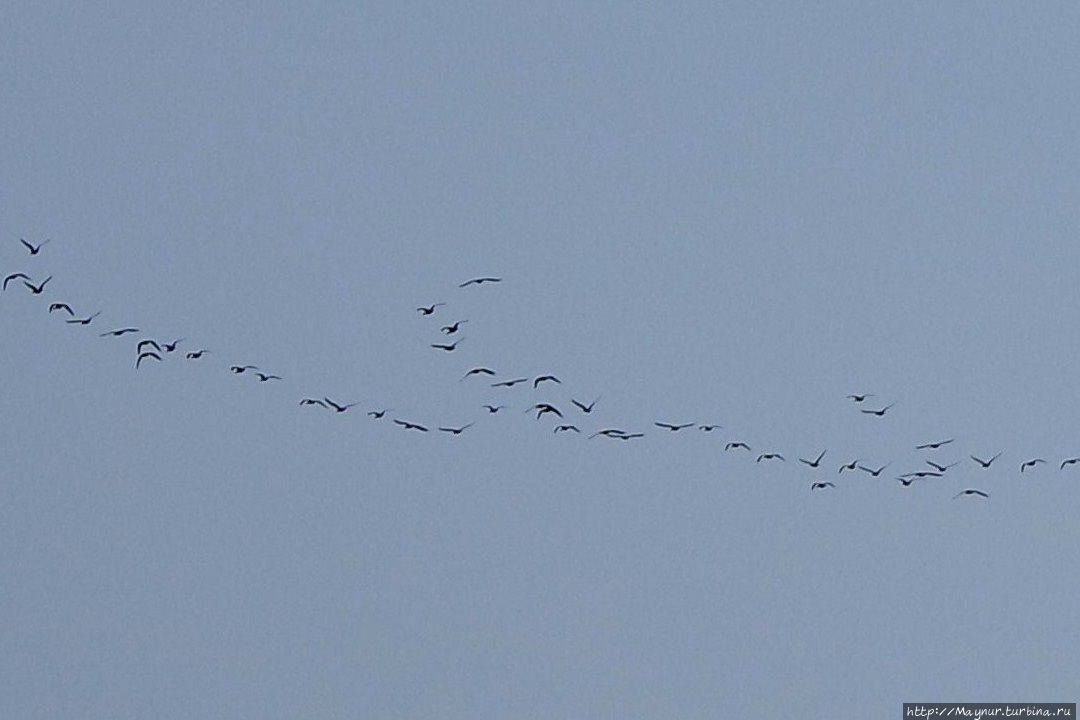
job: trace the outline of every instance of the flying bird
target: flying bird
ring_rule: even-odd
[[[728,442],[725,447],[725,452],[734,449],[744,449],[748,451],[752,452],[750,446],[743,442],[735,441],[737,442]]]
[[[480,285],[486,283],[494,283],[501,282],[501,278],[491,277],[480,277],[472,279],[460,284],[458,287],[463,288],[472,285]]]
[[[1042,463],[1047,463],[1044,459],[1040,458],[1036,458],[1025,462],[1020,466],[1020,471],[1023,472],[1029,468],[1034,468],[1037,464]]]
[[[799,461],[812,468],[818,468],[821,462],[827,451],[823,450],[816,459],[812,462],[808,460],[803,458],[799,458]]]
[[[970,458],[977,463],[983,468],[985,469],[989,468],[994,461],[1003,453],[999,452],[992,457],[988,460],[983,460],[973,455],[970,455]]]
[[[210,352],[208,349],[201,349],[199,350],[186,353],[186,358],[190,360],[195,360],[201,358],[203,354]]]
[[[625,441],[633,439],[638,438],[644,437],[644,433],[637,432],[639,433],[629,433],[621,435],[616,435],[610,436],[616,439]]]
[[[68,324],[74,324],[87,325],[91,323],[93,319],[100,315],[102,311],[98,311],[84,318],[77,318],[69,319],[65,321]]]
[[[936,442],[928,443],[916,446],[916,450],[931,449],[937,449],[945,445],[952,443],[955,439],[951,438],[946,440]]]
[[[370,411],[366,414],[376,420],[382,418],[387,412],[393,409],[385,409],[378,411]]]
[[[145,346],[152,346],[157,352],[161,353],[161,347],[155,340],[151,339],[145,339],[140,341],[137,345],[137,352],[140,354]]]
[[[455,334],[459,329],[461,324],[469,321],[466,319],[457,321],[451,325],[443,326],[440,330],[447,335]]]
[[[162,360],[161,356],[156,353],[152,351],[147,351],[139,354],[136,363],[136,368],[138,369],[144,359],[152,358],[158,361]]]
[[[431,344],[431,347],[449,352],[455,350],[458,344],[466,338],[462,337],[457,340],[453,343],[448,345],[446,344]]]
[[[25,281],[29,281],[32,279],[27,275],[20,272],[16,272],[5,277],[3,284],[3,290],[7,291],[6,290],[8,284],[11,280],[18,279],[22,279]]]
[[[577,400],[572,398],[571,402],[582,412],[586,414],[591,413],[596,403],[600,399],[598,396],[593,402],[587,405]]]
[[[897,479],[903,487],[909,487],[915,482],[916,478],[912,478],[898,477]]]
[[[942,465],[926,459],[926,463],[932,467],[939,472],[944,473],[949,469],[960,463],[959,461],[946,465]]]
[[[394,419],[393,422],[407,430],[415,430],[423,432],[428,432],[428,428],[422,425],[398,419]]]
[[[886,469],[888,467],[888,463],[875,470],[858,464],[858,469],[859,469],[869,474],[874,477],[879,477],[885,468]]]
[[[60,302],[55,302],[49,305],[48,311],[50,314],[55,311],[59,311],[62,310],[67,312],[70,316],[74,317],[74,312],[68,304]]]
[[[533,385],[534,389],[542,382],[548,381],[549,382],[553,382],[557,384],[561,384],[561,382],[556,376],[552,375],[542,375],[537,377],[533,381]]]
[[[1063,469],[1067,466],[1080,462],[1080,458],[1074,457],[1075,458],[1070,458],[1062,461],[1059,470]]]
[[[430,315],[434,313],[437,307],[443,306],[447,303],[443,303],[435,303],[429,306],[416,308],[416,310],[424,316]]]
[[[590,440],[598,436],[613,437],[618,437],[626,435],[626,431],[620,429],[611,428],[598,431],[589,436]]]
[[[864,414],[868,414],[873,415],[880,417],[884,416],[889,409],[893,407],[896,403],[894,402],[880,409],[876,410],[871,410],[863,409],[860,411]]]
[[[439,427],[438,430],[449,433],[455,435],[459,435],[475,423],[470,423],[463,426],[455,428],[456,427]]]
[[[528,381],[528,378],[519,378],[511,380],[504,381],[491,384],[491,387],[512,387],[517,384]]]
[[[317,405],[327,408],[326,403],[322,400],[310,398],[303,398],[299,403],[300,406],[304,406]]]
[[[478,367],[470,370],[460,379],[462,380],[466,379],[471,376],[482,374],[492,376],[496,375],[494,371],[489,368],[485,367]]]
[[[696,423],[674,424],[663,422],[654,422],[654,425],[668,430],[672,432],[676,432],[680,430],[694,426]]]
[[[781,461],[787,461],[781,454],[777,453],[763,453],[758,456],[756,462],[760,463],[761,461],[766,460],[772,460],[777,459]]]
[[[111,336],[118,337],[122,336],[126,334],[139,332],[139,328],[123,328],[103,333],[98,336],[102,337]]]
[[[257,375],[260,382],[266,382],[269,380],[282,380],[281,376],[259,372],[254,373]]]
[[[905,478],[914,478],[919,479],[931,477],[939,478],[943,477],[943,473],[935,471],[916,471],[918,472],[907,473],[901,476]]]
[[[50,242],[50,239],[47,239],[35,246],[28,242],[24,239],[20,238],[20,241],[22,244],[28,251],[31,256],[36,255],[40,252],[41,248],[46,244]]]
[[[34,286],[31,282],[24,280],[24,285],[30,290],[33,295],[41,295],[46,285],[53,277],[50,275],[38,285]]]
[[[537,410],[537,414],[536,419],[539,419],[544,413],[551,413],[561,418],[563,417],[562,413],[555,407],[547,403],[539,403],[525,411],[530,412],[533,410]]]
[[[983,491],[976,489],[966,489],[952,497],[954,500],[962,496],[968,495],[973,496],[979,496],[985,498],[990,498],[989,494]]]
[[[358,402],[354,402],[346,405],[340,405],[326,397],[323,398],[323,399],[328,407],[333,409],[339,413],[343,413],[352,407],[358,404]]]
[[[855,471],[861,459],[856,459],[847,464],[841,465],[838,471],[838,475],[846,470],[851,471]]]
[[[826,480],[825,482],[814,482],[811,486],[811,490],[823,489],[830,488],[835,488],[835,484]]]
[[[504,409],[508,406],[502,405],[498,405],[496,406],[488,404],[482,405],[490,414],[494,414],[498,412],[502,409]]]
[[[248,370],[258,370],[257,366],[251,365],[245,365],[241,366],[237,365],[230,366],[230,371],[235,374],[241,374]]]
[[[171,343],[163,343],[162,348],[165,352],[170,353],[175,351],[179,343],[183,341],[186,338],[181,338],[176,340]]]
[[[870,393],[863,394],[850,394],[846,397],[856,403],[861,403],[865,401],[868,397],[874,397],[874,395]]]
[[[569,424],[563,425],[557,425],[552,432],[557,433],[571,431],[575,432],[580,434],[580,430],[575,425]]]
[[[716,424],[702,424],[698,426],[699,430],[706,432],[711,432],[717,429],[721,429],[723,426]]]

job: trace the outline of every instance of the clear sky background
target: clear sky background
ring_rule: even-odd
[[[0,270],[55,279],[35,298],[16,279],[0,297],[0,439],[0,716],[15,718],[536,718],[889,717],[906,701],[1076,701],[1080,696],[1080,465],[1057,469],[1080,450],[1077,418],[1080,188],[1077,139],[1080,9],[1069,3],[786,4],[589,2],[435,4],[402,2],[278,3],[7,2],[0,11]],[[196,362],[176,354],[135,371],[135,340],[147,337],[212,351]],[[462,373],[483,364],[507,377],[555,373],[563,384],[498,390]],[[556,433],[524,410],[551,401],[586,434]],[[900,487],[896,474],[928,468],[923,459],[960,463],[943,476]],[[462,318],[465,339],[453,354],[432,349],[441,325]],[[83,328],[45,311],[56,300],[102,315]],[[403,431],[391,417],[439,426],[476,423],[461,436]],[[895,405],[884,418],[866,416],[844,396],[858,391]],[[343,415],[297,404],[323,395],[359,405]],[[717,432],[659,430],[653,421],[722,423]],[[889,468],[879,478],[836,471],[853,458]],[[647,434],[630,442],[585,436],[609,425]],[[264,383],[227,369],[250,362],[285,379]],[[490,273],[503,283],[458,289],[459,282]],[[142,332],[120,340],[97,335],[129,324]],[[952,437],[955,443],[928,454],[914,445]],[[17,240],[53,240],[31,258]],[[828,450],[817,472],[795,461]],[[789,462],[753,462],[762,451],[781,451]],[[988,471],[967,459],[1004,452]],[[1019,463],[1036,456],[1050,462],[1021,475]],[[590,417],[569,404],[601,397]],[[992,497],[951,499],[967,487]],[[447,303],[425,319],[416,306]],[[755,452],[723,452],[736,439]],[[486,401],[511,407],[489,416]]]

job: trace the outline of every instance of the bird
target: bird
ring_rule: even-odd
[[[136,368],[138,369],[144,359],[151,358],[160,361],[162,360],[161,356],[156,353],[152,351],[147,351],[139,354],[136,363]]]
[[[358,404],[358,402],[354,402],[346,405],[341,405],[333,401],[326,397],[323,398],[323,399],[328,407],[333,409],[339,413],[343,413],[352,407]]]
[[[781,454],[777,453],[763,453],[758,456],[756,462],[760,463],[761,461],[766,460],[772,460],[777,459],[781,461],[787,461]]]
[[[8,284],[11,280],[18,279],[22,279],[25,281],[29,281],[32,279],[27,275],[20,272],[16,272],[5,277],[3,284],[3,290],[7,291],[6,290]]]
[[[850,394],[846,397],[856,403],[861,403],[865,401],[868,397],[874,397],[873,393],[866,393],[862,394]]]
[[[861,462],[861,459],[854,459],[850,463],[839,466],[838,473],[839,474],[846,470],[850,471],[854,471],[857,467],[859,462]]]
[[[50,239],[47,239],[35,246],[28,242],[24,239],[20,238],[22,245],[26,247],[28,251],[31,256],[36,255],[40,252],[41,248],[46,244],[50,242]]]
[[[552,375],[542,375],[537,377],[533,381],[533,385],[534,389],[542,382],[553,382],[557,384],[561,384],[561,382],[556,376]]]
[[[460,325],[469,321],[466,319],[457,321],[451,325],[443,326],[440,331],[447,335],[455,334],[459,329]]]
[[[979,496],[985,498],[990,498],[989,494],[983,491],[976,489],[970,489],[970,488],[962,491],[953,496],[954,500],[962,496],[968,495],[973,496]]]
[[[30,290],[33,295],[41,295],[46,285],[53,277],[50,275],[38,285],[34,286],[31,282],[24,280],[24,285]]]
[[[868,414],[873,415],[880,417],[884,416],[889,409],[893,407],[896,403],[894,402],[880,409],[876,410],[871,410],[863,409],[860,411],[864,414]]]
[[[449,352],[455,350],[458,344],[466,338],[462,337],[457,340],[453,343],[448,345],[446,344],[431,344],[431,347]]]
[[[821,462],[827,451],[823,450],[817,457],[813,462],[803,458],[799,458],[799,461],[812,468],[818,468]]]
[[[955,439],[951,438],[946,440],[935,442],[922,444],[915,447],[917,450],[930,449],[937,449],[945,445],[952,443]]]
[[[1034,468],[1037,464],[1042,463],[1047,463],[1044,459],[1040,458],[1036,458],[1022,463],[1020,467],[1020,471],[1023,472],[1029,468]]]
[[[582,412],[586,414],[591,413],[596,403],[600,398],[598,397],[591,403],[587,404],[587,405],[575,399],[571,398],[571,402]]]
[[[513,380],[503,381],[491,384],[491,387],[512,387],[517,384],[528,381],[528,378],[518,378]]]
[[[455,428],[456,427],[439,427],[438,430],[449,433],[455,435],[459,435],[475,423],[469,423],[463,426]]]
[[[973,455],[970,455],[970,458],[981,466],[985,469],[989,468],[994,461],[1003,453],[999,452],[992,457],[988,460],[983,460]]]
[[[126,334],[139,332],[139,328],[133,328],[127,327],[106,332],[99,335],[100,337],[104,337],[111,336],[118,337],[122,336]]]
[[[507,407],[507,406],[503,405],[499,405],[495,406],[495,405],[486,404],[482,406],[491,414],[494,414]]]
[[[702,431],[707,432],[711,432],[717,429],[722,429],[722,426],[717,424],[701,424],[697,427]]]
[[[461,379],[462,380],[466,379],[471,376],[476,375],[482,374],[491,376],[495,376],[495,371],[489,368],[485,367],[477,367],[468,371]]]
[[[612,428],[607,428],[593,433],[589,438],[590,440],[598,436],[613,437],[618,437],[628,434],[624,430]]]
[[[694,426],[696,423],[674,424],[663,422],[653,422],[656,426],[667,429],[672,432],[676,432],[680,430]]]
[[[493,277],[479,277],[467,281],[458,285],[459,288],[463,288],[472,285],[480,285],[486,283],[494,283],[501,282],[501,278]]]
[[[281,376],[259,372],[254,373],[257,375],[260,382],[266,382],[270,380],[282,380]]]
[[[74,324],[87,325],[91,323],[93,319],[100,315],[102,311],[98,311],[84,318],[77,318],[69,319],[65,321],[68,324]]]
[[[326,403],[322,400],[310,398],[303,398],[299,403],[300,406],[318,405],[325,408],[327,407]]]
[[[942,465],[926,459],[926,463],[941,473],[945,473],[949,469],[960,463],[956,462],[946,465]]]
[[[625,441],[633,439],[638,438],[644,437],[644,433],[637,432],[639,433],[628,433],[621,435],[617,435],[611,436],[616,439]]]
[[[744,449],[748,451],[752,452],[750,446],[743,442],[737,441],[733,442],[728,442],[725,447],[725,452],[734,449]]]
[[[230,366],[230,371],[235,374],[241,374],[248,370],[258,370],[257,366],[251,365],[245,365],[241,366],[237,365]]]
[[[423,432],[428,432],[428,428],[422,425],[398,419],[394,419],[393,422],[407,430],[415,430]]]
[[[446,303],[439,302],[441,303],[435,303],[429,306],[416,308],[416,310],[424,316],[430,315],[434,313],[437,307],[444,306]]]
[[[1080,458],[1074,457],[1075,458],[1070,458],[1062,461],[1059,470],[1063,469],[1067,466],[1080,462]]]
[[[901,476],[904,478],[914,478],[919,479],[931,477],[940,478],[938,477],[943,477],[943,473],[935,471],[916,471],[918,472],[907,473]]]
[[[562,413],[555,407],[547,403],[538,403],[527,410],[527,412],[531,412],[533,410],[537,410],[537,414],[536,419],[539,419],[544,413],[551,413],[561,418],[563,417]]]
[[[580,429],[574,425],[570,424],[563,425],[557,425],[552,432],[557,433],[571,431],[575,432],[580,434]]]
[[[60,302],[55,302],[49,305],[48,311],[50,314],[55,311],[59,311],[62,310],[67,312],[70,316],[74,317],[74,312],[68,304]]]
[[[814,482],[811,486],[811,490],[823,489],[830,488],[835,488],[835,484],[826,480],[825,482]]]
[[[195,360],[201,358],[203,354],[210,352],[208,349],[201,349],[197,351],[193,351],[186,353],[186,358],[190,360]]]
[[[161,353],[161,347],[155,340],[151,339],[145,339],[140,341],[137,345],[137,352],[140,354],[145,346],[152,346],[157,352]]]
[[[165,352],[170,353],[175,351],[179,343],[186,338],[181,338],[176,340],[171,343],[163,343],[162,348]]]
[[[874,477],[879,477],[883,471],[885,469],[889,466],[887,464],[875,470],[861,465],[857,465],[858,469],[862,470],[867,473]]]
[[[377,420],[382,418],[387,412],[393,409],[385,409],[378,411],[370,411],[366,414],[370,417]]]
[[[915,482],[916,478],[912,478],[898,477],[897,479],[903,487],[907,487],[911,486]]]

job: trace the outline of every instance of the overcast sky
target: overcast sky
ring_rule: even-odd
[[[1070,3],[828,4],[582,2],[74,3],[10,1],[0,11],[0,271],[54,279],[35,297],[16,278],[0,296],[0,438],[0,716],[16,718],[532,718],[891,717],[905,701],[1058,702],[1080,698],[1079,465],[1058,466],[1080,452],[1077,430],[1080,184],[1077,139],[1080,9]],[[183,339],[176,352],[135,367],[136,341]],[[553,433],[558,420],[525,412],[548,401],[584,433]],[[958,466],[903,488],[896,476],[930,468],[925,460]],[[441,326],[465,318],[455,352],[436,350]],[[546,373],[562,382],[492,389],[491,381]],[[360,404],[342,414],[298,402],[321,397]],[[631,441],[586,437],[605,426],[646,433]],[[661,430],[653,422],[722,424],[715,432]],[[864,392],[869,410],[896,403],[883,418],[865,414],[846,395]],[[255,364],[281,381],[228,372],[230,364]],[[90,326],[68,324],[51,302],[67,302]],[[855,458],[883,475],[836,471]],[[392,418],[429,425],[430,433],[403,430]],[[98,335],[127,325],[141,332],[118,339]],[[952,438],[938,451],[915,451],[916,444]],[[52,240],[32,257],[18,242]],[[1021,475],[1020,463],[1039,456],[1049,461]],[[482,364],[498,376],[459,378]],[[968,458],[1002,455],[985,471]],[[458,288],[484,274],[503,282]],[[818,470],[797,462],[827,451]],[[586,416],[571,401],[600,401]],[[474,423],[458,437],[435,430]],[[991,496],[951,499],[968,487]],[[446,302],[426,318],[417,306]]]

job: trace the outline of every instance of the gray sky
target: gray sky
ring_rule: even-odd
[[[24,718],[577,718],[890,716],[906,701],[1075,701],[1080,694],[1078,472],[1057,463],[1080,452],[1076,423],[1080,243],[1076,136],[1079,9],[1069,4],[928,3],[903,6],[671,3],[366,3],[92,4],[8,2],[0,13],[0,102],[7,141],[0,146],[0,270],[55,279],[35,298],[16,280],[0,297],[3,469],[0,473],[0,716]],[[122,325],[209,355],[135,367],[134,340],[97,337]],[[549,400],[588,433],[609,425],[648,433],[629,443],[559,434],[523,410]],[[461,374],[479,364],[508,377],[556,373],[563,384],[498,390]],[[924,458],[961,463],[944,476],[901,488],[895,475],[924,468]],[[462,318],[465,340],[453,354],[431,349],[441,325]],[[477,423],[460,436],[403,432],[391,416],[437,426]],[[864,391],[897,405],[882,419],[865,415],[844,396]],[[101,317],[81,328],[45,311],[55,300]],[[659,431],[653,421],[722,423],[716,433]],[[252,363],[285,379],[266,383],[227,372],[231,363]],[[880,478],[836,473],[842,461],[891,465]],[[342,415],[296,404],[323,395],[359,406]],[[458,289],[459,282],[491,273],[503,283]],[[1021,476],[1018,464],[1038,455],[1051,462]],[[17,239],[53,241],[30,258]],[[955,443],[928,454],[914,445],[952,437]],[[788,463],[754,463],[763,451],[782,451]],[[829,450],[818,472],[795,461]],[[747,441],[755,453],[723,452],[731,440]],[[967,456],[1003,456],[985,472]],[[591,417],[570,406],[601,397]],[[992,497],[950,499],[968,486]],[[413,308],[447,302],[426,319]],[[492,417],[481,403],[510,405]],[[382,422],[363,413],[393,407]]]

